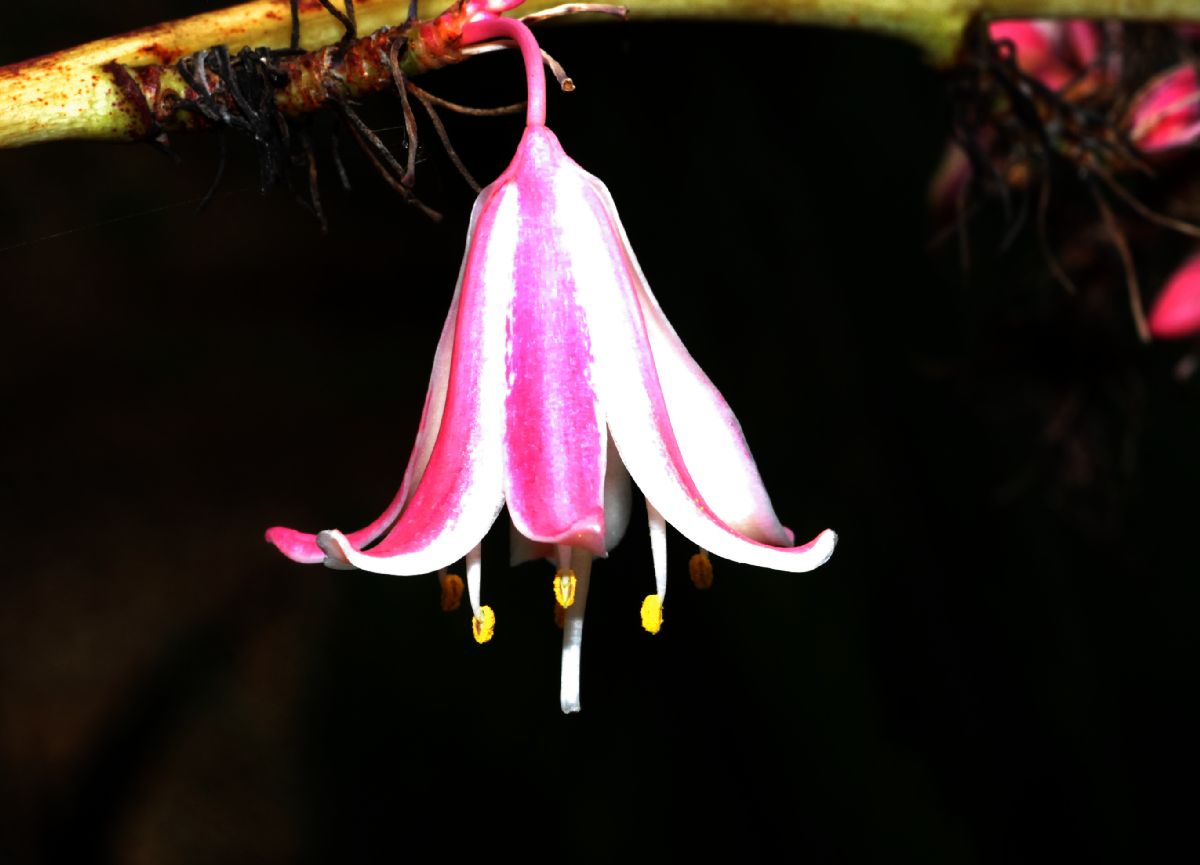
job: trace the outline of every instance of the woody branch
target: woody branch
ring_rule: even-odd
[[[167,22],[0,68],[0,147],[14,147],[63,138],[127,140],[145,137],[148,123],[141,106],[130,106],[129,69],[153,66],[168,67],[187,55],[222,44],[235,52],[242,47],[287,48],[292,35],[288,0],[259,0],[177,21]],[[1200,6],[1193,0],[627,0],[631,20],[680,19],[785,23],[861,29],[896,37],[917,45],[934,64],[949,63],[957,54],[968,24],[974,17],[1084,17],[1155,21],[1200,21]],[[301,7],[301,47],[312,51],[337,42],[342,36],[341,24],[316,3],[303,3]],[[367,34],[405,21],[409,0],[357,0],[359,33]],[[447,0],[420,0],[420,18],[431,18],[444,10]],[[555,0],[525,0],[523,15],[559,5]],[[452,63],[459,58],[450,51],[439,61]],[[183,89],[183,82],[168,79],[168,88]],[[423,69],[409,68],[407,74],[417,74]]]

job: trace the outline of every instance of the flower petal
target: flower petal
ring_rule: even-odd
[[[699,546],[727,559],[793,572],[811,570],[829,559],[837,537],[828,530],[807,544],[796,547],[772,546],[750,537],[724,520],[694,481],[690,463],[681,449],[651,344],[647,321],[657,313],[645,314],[642,299],[651,299],[608,192],[601,182],[577,168],[577,215],[561,220],[563,246],[571,251],[579,296],[585,308],[593,339],[595,387],[608,420],[610,432],[626,467],[647,498],[666,520]],[[700,451],[690,438],[691,457],[698,469],[710,461],[720,471],[720,459],[734,455],[732,474],[738,475],[735,485],[705,473],[709,487],[722,494],[741,484],[732,513],[749,529],[779,538],[777,523],[761,488],[761,483],[732,414],[705,377],[702,382],[694,376],[695,364],[686,353],[665,352],[664,367],[670,370],[672,386],[692,386],[691,398],[701,400],[709,419],[719,420],[716,431],[724,449],[718,459]],[[656,338],[662,346],[679,339],[672,332],[660,331]]]
[[[1058,24],[1048,28],[1045,22],[1033,20],[999,20],[991,22],[988,26],[989,37],[995,42],[1007,41],[1011,43],[1016,53],[1016,61],[1021,69],[1029,75],[1039,76],[1046,70],[1059,65],[1055,50]]]
[[[1143,153],[1154,153],[1190,145],[1200,137],[1200,86],[1195,68],[1189,63],[1174,67],[1154,77],[1135,94],[1126,122],[1131,140]]]
[[[604,483],[605,547],[606,551],[612,550],[622,539],[630,521],[632,503],[631,484],[629,474],[621,460],[610,435],[607,442],[606,472]]]
[[[506,323],[513,296],[513,269],[517,244],[516,196],[514,187],[497,183],[481,192],[477,225],[470,238],[460,279],[461,290],[444,412],[428,465],[407,507],[386,537],[370,551],[359,551],[340,531],[321,532],[316,541],[327,554],[367,571],[400,575],[424,574],[458,560],[481,541],[504,504],[504,456]]]
[[[555,187],[563,164],[572,166],[554,136],[543,128],[528,128],[510,170],[517,197],[518,239],[513,266],[516,288],[511,312],[507,367],[506,500],[516,530],[533,541],[584,547],[599,555],[604,555],[604,483],[607,432],[591,386],[592,352],[585,316],[577,301],[572,256],[558,237],[558,222],[574,202]]]
[[[553,563],[555,558],[555,545],[547,543],[532,541],[519,532],[510,520],[510,540],[509,544],[510,566],[515,566],[530,561],[544,559]]]
[[[632,502],[631,480],[628,473],[620,459],[612,439],[608,436],[604,493],[604,522],[605,528],[604,545],[606,551],[611,551],[622,539],[630,521]],[[556,552],[553,544],[532,541],[523,535],[510,523],[510,564],[514,566],[531,560],[544,559],[554,564]]]
[[[679,451],[696,487],[722,521],[743,535],[776,546],[790,545],[795,537],[781,524],[775,513],[737,419],[719,391],[691,356],[665,316],[642,274],[618,220],[614,220],[634,275],[633,286],[637,294],[655,368]]]
[[[454,326],[457,316],[460,289],[456,288],[438,343],[415,443],[399,489],[383,513],[367,526],[346,536],[350,544],[359,549],[373,542],[395,521],[413,493],[424,472],[440,429],[450,371],[450,362],[454,339]],[[316,535],[282,527],[273,527],[266,532],[266,539],[277,547],[287,557],[300,563],[316,563],[325,560],[325,553],[316,543]]]
[[[1171,277],[1153,305],[1148,321],[1150,331],[1155,338],[1162,339],[1186,338],[1200,334],[1200,254],[1196,254],[1184,263]]]

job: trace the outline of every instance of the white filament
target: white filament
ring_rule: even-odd
[[[666,558],[667,550],[666,521],[647,499],[646,504],[648,514],[649,530],[653,565],[658,599],[661,605],[665,600],[667,580],[667,565]]]
[[[478,544],[466,554],[466,578],[469,597],[475,619],[482,621],[483,617],[480,601],[481,565],[481,544]]]

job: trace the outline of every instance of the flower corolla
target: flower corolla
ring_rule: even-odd
[[[464,260],[440,339],[417,437],[400,489],[381,517],[357,532],[324,531],[314,536],[283,527],[269,530],[266,537],[293,560],[399,575],[416,575],[442,570],[465,558],[474,634],[481,643],[491,637],[496,616],[481,600],[481,542],[505,505],[514,530],[513,562],[545,556],[558,564],[553,587],[564,616],[561,703],[564,713],[579,710],[579,661],[584,611],[593,557],[605,555],[621,539],[630,517],[630,476],[645,496],[656,590],[643,604],[642,622],[652,633],[660,627],[666,588],[666,525],[670,523],[698,546],[724,558],[786,571],[808,571],[829,559],[837,537],[829,530],[800,546],[776,517],[736,418],[723,398],[685,349],[649,289],[605,185],[571,160],[544,122],[544,72],[533,35],[521,23],[485,14],[464,29],[465,42],[507,36],[523,50],[530,90],[527,126],[509,168],[479,194],[471,217]]]

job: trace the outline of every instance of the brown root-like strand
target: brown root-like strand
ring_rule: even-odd
[[[314,112],[331,103],[352,100],[389,89],[393,84],[390,56],[406,49],[412,42],[411,34],[402,27],[385,28],[341,46],[331,46],[293,56],[268,56],[243,54],[240,61],[268,64],[281,83],[275,89],[275,107],[285,116],[294,117]],[[149,66],[131,68],[111,63],[108,72],[137,82],[138,88],[122,87],[133,112],[152,121],[130,126],[129,138],[145,137],[149,128],[172,131],[202,128],[211,125],[210,121],[186,107],[202,97],[210,99],[236,115],[239,109],[227,82],[209,70],[205,70],[205,81],[196,83],[210,92],[204,94],[188,84],[174,67]],[[447,56],[446,63],[456,60]]]

